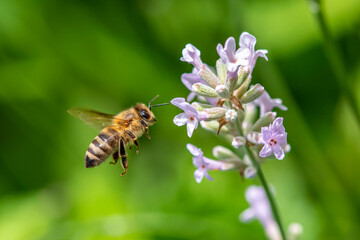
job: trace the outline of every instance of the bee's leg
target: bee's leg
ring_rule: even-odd
[[[144,126],[145,130],[145,135],[149,140],[151,138],[148,133],[148,126],[141,118],[140,120],[141,124]]]
[[[137,147],[137,151],[135,152],[139,153],[139,145],[138,141],[136,137],[133,133],[128,130],[126,130],[126,133],[129,135],[133,142]]]
[[[113,160],[115,160],[109,163],[111,164],[116,164],[118,162],[119,158],[119,151],[116,151],[113,155]]]
[[[124,170],[124,172],[120,175],[122,176],[126,174],[128,166],[127,158],[125,148],[125,144],[123,138],[121,138],[119,142],[119,146],[121,158],[122,161],[121,162],[122,166]]]

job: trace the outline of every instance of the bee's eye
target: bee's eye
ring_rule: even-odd
[[[139,112],[142,118],[147,119],[147,121],[150,117],[150,116],[147,111],[143,110],[139,110]]]

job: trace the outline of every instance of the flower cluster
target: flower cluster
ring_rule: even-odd
[[[216,48],[219,58],[216,63],[216,69],[214,70],[202,62],[199,50],[191,44],[187,44],[183,51],[180,60],[192,64],[194,67],[191,73],[186,73],[181,76],[182,83],[190,90],[190,94],[185,98],[175,98],[170,102],[184,112],[175,116],[174,123],[178,126],[187,125],[187,133],[190,138],[199,125],[205,129],[211,131],[224,138],[232,145],[233,151],[222,146],[213,147],[213,154],[218,160],[208,159],[200,149],[189,143],[187,148],[193,156],[193,163],[196,168],[194,175],[196,182],[200,183],[204,177],[209,180],[213,180],[208,171],[217,170],[223,171],[236,170],[245,178],[254,178],[260,170],[260,166],[268,157],[282,160],[290,149],[282,117],[276,117],[277,113],[272,110],[276,108],[287,110],[280,99],[272,99],[264,87],[257,83],[252,85],[252,75],[257,59],[261,57],[267,60],[267,50],[255,50],[256,38],[245,31],[240,36],[238,49],[234,37],[228,38],[224,45],[218,44]],[[268,236],[272,239],[281,239],[285,235],[274,219],[271,207],[266,194],[263,188],[252,186],[246,191],[246,198],[251,206],[241,215],[241,219],[245,221],[256,218],[261,222]]]
[[[170,102],[183,111],[174,118],[174,123],[178,126],[187,125],[187,136],[191,137],[199,125],[208,130],[213,131],[229,140],[234,148],[240,149],[246,145],[250,146],[259,163],[264,162],[264,158],[275,156],[279,160],[283,159],[289,147],[287,143],[287,134],[283,125],[283,117],[276,118],[276,112],[272,112],[274,107],[287,111],[281,99],[272,99],[261,84],[251,85],[252,73],[259,56],[267,60],[267,50],[255,50],[256,38],[245,31],[240,37],[238,50],[233,36],[227,39],[224,45],[218,44],[216,48],[219,58],[216,64],[216,72],[202,62],[199,49],[188,43],[182,52],[183,55],[180,60],[194,65],[193,72],[184,74],[180,77],[184,85],[191,91],[187,98],[175,98]],[[197,160],[193,162],[196,168],[195,177],[199,183],[204,175],[208,180],[212,180],[206,172],[213,169],[230,170],[229,168],[214,167],[214,162],[207,164],[209,159],[203,157],[201,150],[198,150],[199,155],[195,156],[194,151],[190,151]],[[250,178],[256,176],[256,169],[248,158],[245,150],[243,156],[231,156],[232,167],[246,177]],[[232,152],[224,147],[221,149],[217,148],[217,153],[221,151]],[[225,160],[220,158],[220,163]],[[192,150],[196,148],[191,145]]]

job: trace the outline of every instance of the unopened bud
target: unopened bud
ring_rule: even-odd
[[[238,80],[235,89],[236,87],[236,89],[240,87],[243,82],[248,78],[250,73],[250,69],[246,66],[243,66],[239,68],[238,76]]]
[[[256,178],[255,177],[257,173],[257,172],[256,168],[255,168],[251,166],[250,166],[246,168],[244,172],[244,174],[245,178],[250,179]]]
[[[256,85],[252,87],[242,96],[241,101],[243,103],[248,103],[253,101],[262,95],[264,91],[264,87],[259,84],[256,84]]]
[[[210,108],[207,108],[202,111],[206,113],[208,118],[206,119],[211,120],[218,119],[224,116],[225,116],[226,110],[225,108],[221,107],[214,107]]]
[[[206,97],[214,98],[219,96],[218,95],[213,88],[210,87],[201,83],[196,83],[192,85],[192,91],[199,95]]]
[[[242,82],[240,86],[234,93],[235,96],[240,99],[244,94],[248,88],[251,82],[251,75],[249,75],[244,82]]]
[[[246,139],[245,138],[241,136],[238,136],[234,138],[232,142],[232,146],[236,148],[239,148],[240,146],[244,146],[246,142]]]
[[[274,120],[276,116],[277,113],[275,112],[267,112],[264,116],[258,119],[251,128],[251,131],[260,131],[261,129],[261,127],[269,126]]]
[[[217,146],[213,148],[213,154],[216,158],[220,159],[224,159],[237,158],[237,155],[235,154],[230,150],[222,146]]]
[[[211,87],[215,88],[220,82],[220,80],[218,78],[210,68],[204,64],[203,63],[201,70],[200,68],[199,74]]]
[[[213,132],[217,132],[219,127],[219,125],[218,121],[200,121],[200,125],[206,130]],[[224,125],[221,129],[221,132],[224,133],[228,133],[229,131],[227,127],[225,126]]]
[[[226,87],[231,94],[236,88],[235,89],[236,85],[236,84],[238,80],[237,75],[236,77],[232,77],[228,76],[225,82]]]
[[[262,136],[260,132],[249,132],[246,137],[247,137],[247,140],[252,143],[255,144],[263,144]]]
[[[224,84],[226,79],[227,71],[226,65],[222,62],[222,59],[218,59],[217,63],[216,61],[216,66],[217,74],[221,83]]]
[[[229,92],[225,86],[224,84],[218,84],[215,88],[216,93],[223,98],[226,99],[229,97]]]
[[[231,109],[227,111],[226,110],[225,116],[226,120],[231,121],[229,122],[234,122],[237,118],[237,112],[235,110]]]
[[[196,102],[191,103],[191,104],[194,108],[195,106],[195,108],[198,112],[201,111],[202,111],[207,108],[212,108],[213,106],[209,104],[207,104]]]

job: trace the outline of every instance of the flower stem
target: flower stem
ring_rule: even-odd
[[[259,163],[256,159],[252,151],[248,145],[245,145],[246,152],[250,159],[253,165],[257,170],[257,174],[264,189],[270,204],[272,211],[272,212],[277,223],[283,240],[286,240],[286,237],[284,229],[282,225],[280,215],[273,196],[269,188],[268,184],[262,171],[261,167]],[[238,133],[242,136],[244,135],[239,121],[236,121],[234,125]]]
[[[252,163],[256,168],[257,170],[257,174],[266,193],[268,199],[275,219],[279,227],[283,240],[286,240],[286,236],[282,225],[280,215],[273,196],[270,190],[267,182],[259,164],[249,146],[246,145],[246,150],[249,157]]]

